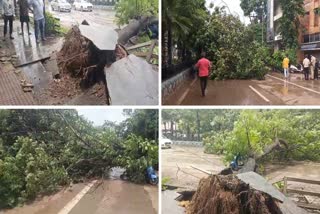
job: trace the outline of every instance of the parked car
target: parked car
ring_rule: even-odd
[[[161,148],[163,149],[167,149],[172,147],[173,142],[169,139],[165,137],[162,137],[160,140],[161,144]]]
[[[90,3],[84,0],[75,0],[73,4],[75,10],[86,11],[90,11],[90,13],[93,9],[93,5]]]
[[[67,12],[71,12],[71,5],[65,0],[52,0],[51,3],[51,7],[53,12],[55,10],[60,12],[64,11]]]

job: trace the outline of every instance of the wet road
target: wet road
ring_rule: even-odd
[[[316,80],[307,81],[303,80],[301,74],[291,74],[290,80],[286,81],[283,78],[281,74],[275,73],[271,73],[266,76],[266,79],[261,81],[255,80],[238,80],[216,81],[209,81],[208,84],[207,93],[206,97],[201,97],[200,84],[198,80],[191,80],[186,82],[173,93],[164,99],[163,102],[166,105],[320,105],[320,81]]]
[[[60,19],[62,26],[69,28],[73,25],[80,24],[83,20],[87,20],[91,25],[101,25],[111,27],[114,29],[118,27],[117,26],[114,22],[115,18],[115,11],[111,9],[95,9],[94,8],[92,12],[84,12],[73,10],[70,11],[72,12],[64,12],[52,11],[50,5],[48,5],[48,9],[54,16],[55,17]]]
[[[71,188],[62,191],[52,196],[47,196],[40,200],[22,207],[6,211],[0,212],[2,214],[17,214],[21,213],[28,214],[94,214],[139,214],[143,213],[148,214],[156,214],[158,211],[158,188],[151,186],[143,186],[119,180],[106,180],[102,182],[98,181],[90,188],[87,188],[90,183],[82,184],[76,184]],[[82,192],[87,189],[87,192]]]
[[[204,154],[204,147],[200,147],[180,146],[175,145],[170,149],[166,149],[162,150],[162,161],[161,165],[162,169],[162,177],[170,177],[168,184],[181,187],[187,187],[193,189],[197,187],[199,182],[202,177],[207,177],[207,174],[195,169],[191,167],[191,165],[211,172],[214,174],[218,173],[225,168],[222,160],[223,158],[222,156],[210,154]]]

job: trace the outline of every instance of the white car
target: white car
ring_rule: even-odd
[[[55,10],[60,12],[64,11],[67,12],[71,12],[71,5],[65,0],[52,0],[51,3],[51,7],[53,12]]]
[[[161,148],[164,149],[171,148],[173,144],[173,143],[170,139],[163,137],[160,139],[161,144]]]
[[[75,10],[86,11],[90,11],[90,13],[93,9],[93,5],[90,3],[84,0],[75,0],[73,4]]]

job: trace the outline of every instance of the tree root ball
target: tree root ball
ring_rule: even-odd
[[[187,209],[187,214],[257,214],[278,214],[282,213],[275,200],[267,194],[250,188],[250,186],[241,181],[234,175],[229,175],[225,176],[221,175],[213,175],[200,181],[198,188],[190,204]]]
[[[62,48],[58,54],[58,63],[60,70],[60,72],[68,72],[72,74],[74,76],[84,76],[84,73],[83,68],[85,68],[89,66],[90,65],[89,60],[89,43],[91,42],[81,35],[80,31],[78,26],[73,26],[67,34],[66,34],[64,43],[62,47]]]

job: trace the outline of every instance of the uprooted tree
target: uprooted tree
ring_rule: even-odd
[[[0,110],[1,123],[0,128],[0,208],[9,208],[34,199],[40,195],[52,193],[62,186],[75,182],[80,182],[92,178],[106,178],[110,168],[118,166],[126,170],[129,180],[140,183],[145,182],[144,178],[146,166],[158,165],[158,146],[155,140],[157,136],[157,112],[153,110],[137,110],[127,115],[127,119],[120,124],[107,123],[101,127],[95,127],[81,116],[74,110]]]
[[[282,213],[275,200],[269,195],[265,193],[252,189],[249,185],[244,183],[233,175],[223,176],[218,175],[214,175],[207,178],[203,178],[199,183],[198,189],[194,195],[192,200],[190,204],[187,208],[187,213],[190,214],[196,213],[201,214],[213,214],[226,213],[230,214],[247,213],[275,214]]]

